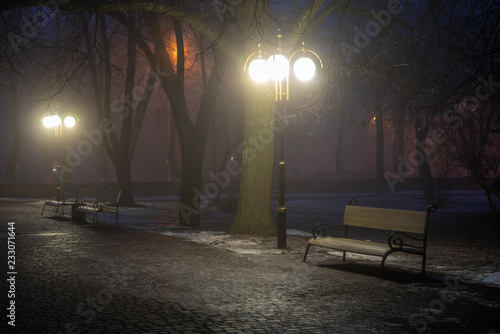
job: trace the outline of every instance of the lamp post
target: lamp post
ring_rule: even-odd
[[[286,58],[282,53],[281,46],[281,40],[282,36],[279,32],[278,36],[278,47],[275,53],[271,55],[262,52],[259,43],[259,50],[251,54],[247,59],[243,70],[248,71],[250,78],[257,83],[264,83],[274,79],[275,99],[278,105],[282,117],[284,115],[285,107],[290,95],[290,72],[292,71],[295,77],[301,81],[310,81],[315,75],[317,67],[323,68],[322,62],[319,56],[313,51],[306,48],[303,42],[302,47],[292,53],[290,57]],[[285,205],[285,171],[284,148],[284,127],[281,127],[280,134],[280,151],[279,174],[279,198],[277,210],[277,248],[282,249],[286,249],[286,217],[287,209]]]
[[[70,128],[74,127],[79,120],[77,115],[69,112],[61,116],[60,117],[59,106],[57,106],[57,110],[55,112],[48,110],[43,114],[41,120],[44,127],[49,128],[54,128],[54,133],[56,138],[57,144],[57,158],[56,165],[57,193],[59,194],[61,189],[60,170],[60,150],[61,138],[63,134],[63,128]]]

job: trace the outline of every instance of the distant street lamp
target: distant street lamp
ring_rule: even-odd
[[[57,164],[55,169],[57,182],[57,193],[59,194],[61,188],[60,179],[60,152],[61,138],[63,134],[63,128],[71,128],[75,126],[79,121],[78,116],[73,113],[67,113],[61,116],[59,112],[59,106],[57,106],[57,111],[55,112],[48,110],[43,114],[41,120],[44,127],[49,128],[54,128],[54,133],[56,138],[57,144]]]
[[[318,67],[323,68],[322,62],[319,56],[313,51],[306,48],[303,42],[302,47],[297,50],[288,58],[281,54],[281,40],[282,36],[279,32],[277,36],[278,40],[278,47],[275,53],[271,55],[267,55],[261,51],[259,43],[259,50],[251,54],[247,59],[243,70],[248,71],[250,78],[257,83],[263,83],[273,79],[275,83],[275,99],[279,104],[280,112],[283,116],[285,104],[289,99],[290,89],[290,69],[292,69],[295,77],[301,81],[310,81],[314,76]],[[281,127],[280,134],[280,151],[279,174],[279,201],[277,211],[277,227],[278,231],[277,240],[277,247],[280,249],[286,249],[286,213],[287,209],[285,205],[285,172],[284,149],[284,134],[283,127]]]

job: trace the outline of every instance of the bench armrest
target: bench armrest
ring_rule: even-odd
[[[61,195],[57,196],[57,202],[60,204],[65,204],[66,202],[66,196],[64,195]]]
[[[101,211],[102,209],[102,203],[98,201],[97,200],[94,204],[93,202],[93,207],[94,211]]]
[[[325,237],[329,235],[334,236],[334,234],[341,234],[338,232],[343,232],[342,236],[346,237],[347,230],[344,226],[343,228],[335,227],[325,223],[317,223],[313,228],[312,233],[315,240],[318,237]],[[330,232],[335,232],[333,233]]]
[[[63,195],[57,195],[45,194],[44,196],[44,200],[45,202],[49,202],[54,201],[60,204],[65,204],[65,196]],[[53,201],[52,196],[54,196],[54,200]]]
[[[423,250],[425,246],[424,245],[424,238],[419,238],[403,232],[393,232],[388,238],[388,243],[389,247],[393,250],[404,251],[405,248],[412,250]]]
[[[79,198],[77,202],[75,203],[81,206],[84,205],[91,205],[95,202],[89,199],[83,198]]]

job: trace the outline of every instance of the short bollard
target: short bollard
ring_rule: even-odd
[[[284,206],[279,206],[277,209],[277,248],[280,249],[286,249],[287,247],[286,234],[286,212],[287,208]]]

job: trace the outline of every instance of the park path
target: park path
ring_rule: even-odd
[[[2,333],[375,333],[500,333],[500,325],[497,320],[500,309],[500,288],[464,282],[452,277],[432,275],[425,281],[412,271],[389,268],[382,278],[377,277],[377,263],[301,262],[302,254],[295,252],[244,254],[131,228],[102,224],[92,227],[88,224],[76,224],[69,220],[40,216],[41,203],[0,201],[2,280]],[[15,298],[6,298],[12,286],[7,279],[7,256],[8,222],[15,222],[15,253],[16,259]],[[8,325],[8,302],[15,301],[15,327]]]

